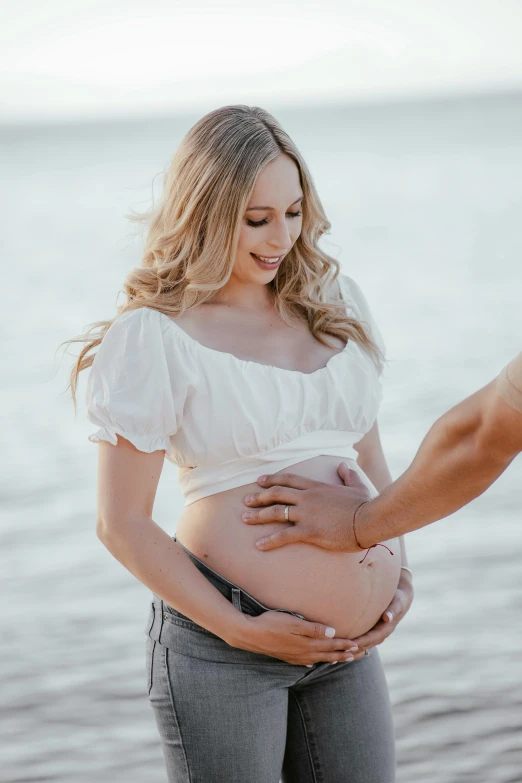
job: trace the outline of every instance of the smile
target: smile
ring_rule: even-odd
[[[261,256],[251,253],[251,254],[255,260],[264,264],[268,265],[275,266],[282,260],[283,256],[271,257],[267,257]]]

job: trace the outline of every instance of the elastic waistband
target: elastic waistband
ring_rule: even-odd
[[[204,497],[234,488],[256,482],[259,476],[265,473],[275,473],[302,462],[321,455],[337,457],[341,460],[352,460],[355,467],[358,454],[352,446],[362,437],[362,433],[334,430],[321,430],[310,432],[255,456],[238,458],[220,464],[197,466],[185,471],[178,479],[179,485],[187,506]]]

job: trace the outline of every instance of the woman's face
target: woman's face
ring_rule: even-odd
[[[286,155],[281,154],[262,169],[258,176],[250,199],[241,221],[241,230],[232,275],[237,281],[253,283],[267,284],[276,276],[277,270],[301,233],[302,221],[301,201],[303,197],[298,168],[292,159]]]

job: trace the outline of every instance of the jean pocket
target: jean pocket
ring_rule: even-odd
[[[163,602],[163,619],[172,624],[194,631],[211,636],[215,636],[216,635],[201,626],[191,619],[169,605]]]
[[[173,618],[177,618],[191,622],[190,618],[186,616],[177,610],[173,607],[169,605],[164,601],[163,604],[164,616],[168,615]]]
[[[147,636],[146,645],[146,653],[145,657],[146,665],[146,681],[147,693],[149,696],[152,688],[153,676],[154,658],[154,654],[156,645],[156,641]]]

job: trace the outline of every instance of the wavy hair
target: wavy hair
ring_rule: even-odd
[[[333,335],[345,341],[353,340],[366,349],[381,370],[384,357],[369,333],[359,321],[348,316],[339,294],[331,296],[331,286],[339,274],[341,264],[318,247],[319,239],[330,227],[306,163],[291,139],[271,114],[261,108],[244,105],[223,106],[205,115],[184,136],[164,177],[164,189],[159,203],[143,214],[132,214],[129,219],[142,222],[149,226],[140,267],[131,269],[124,284],[126,302],[119,306],[113,319],[92,323],[86,333],[65,341],[86,343],[71,370],[69,383],[75,408],[78,374],[93,363],[92,350],[98,346],[114,320],[124,312],[144,306],[158,310],[175,319],[187,310],[208,300],[228,282],[233,268],[241,223],[259,172],[280,154],[288,155],[298,167],[303,194],[301,233],[271,282],[275,308],[284,322],[289,324],[296,318],[305,319],[315,339],[331,348],[324,336]]]

